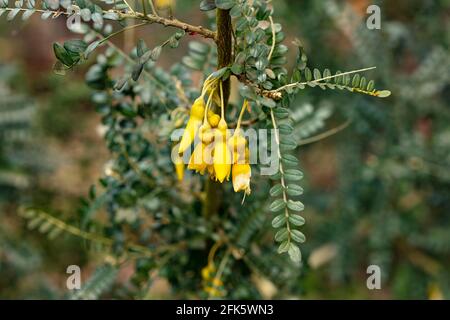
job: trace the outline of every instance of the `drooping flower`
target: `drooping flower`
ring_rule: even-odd
[[[232,178],[233,188],[235,192],[237,192],[244,191],[247,196],[251,193],[250,184],[251,172],[251,168],[249,164],[233,164],[232,169]]]
[[[211,149],[211,145],[208,145],[203,142],[199,142],[196,146],[193,153],[190,158],[188,166],[188,169],[193,170],[203,175],[208,165],[212,163]]]
[[[179,152],[180,154],[184,152],[191,145],[194,140],[197,133],[198,129],[202,123],[203,116],[205,111],[205,104],[203,98],[204,97],[200,97],[195,100],[190,112],[190,117],[187,124],[182,137],[179,147]]]
[[[173,161],[177,177],[177,178],[179,181],[183,181],[184,175],[185,165],[182,158],[180,156],[176,155],[174,160]]]
[[[216,179],[222,183],[226,178],[228,181],[231,170],[232,157],[227,141],[227,125],[224,119],[222,118],[219,123],[215,133],[214,148],[214,170]]]
[[[233,164],[236,163],[246,163],[245,161],[246,155],[246,151],[248,154],[247,142],[245,138],[242,134],[239,128],[237,129],[236,129],[233,135],[228,141],[232,153],[233,159]]]
[[[185,166],[183,162],[178,162],[180,163],[176,163],[175,165],[177,177],[179,181],[183,181],[184,177],[184,172]]]
[[[211,111],[208,115],[208,121],[210,125],[210,126],[214,128],[217,127],[221,119],[219,115],[212,112]]]

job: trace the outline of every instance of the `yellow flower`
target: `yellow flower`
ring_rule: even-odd
[[[205,123],[200,127],[199,132],[199,137],[201,141],[205,144],[209,144],[213,141],[214,137],[214,133],[211,127],[208,123]]]
[[[232,180],[234,191],[237,192],[244,191],[247,196],[251,193],[250,184],[251,172],[251,168],[249,164],[233,164],[232,169]]]
[[[175,164],[175,166],[177,177],[179,181],[183,181],[184,176],[184,172],[185,166],[183,162],[179,162]]]
[[[177,155],[175,160],[173,161],[176,172],[177,177],[179,181],[182,181],[184,177],[184,172],[185,166],[182,158]]]
[[[190,117],[187,124],[182,137],[179,147],[179,152],[180,154],[184,152],[191,145],[194,140],[198,130],[202,122],[203,115],[205,111],[205,104],[202,96],[197,98],[192,107],[190,113]]]
[[[188,166],[188,169],[197,171],[198,172],[203,175],[208,165],[212,163],[211,156],[211,146],[206,144],[202,142],[199,142],[196,146],[193,153],[190,158]]]
[[[232,152],[233,158],[233,164],[238,163],[247,163],[248,154],[247,142],[245,138],[241,133],[240,129],[236,129],[235,133],[233,135],[229,140],[228,142]]]
[[[208,121],[211,127],[217,127],[221,119],[219,115],[211,112],[213,114],[208,114]]]
[[[231,168],[232,156],[230,151],[226,140],[227,130],[227,125],[224,119],[221,119],[216,130],[214,145],[214,170],[216,179],[222,183],[226,177],[227,181],[231,172]]]

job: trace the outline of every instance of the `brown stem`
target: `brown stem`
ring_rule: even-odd
[[[145,15],[136,11],[135,13],[121,13],[119,17],[126,19],[135,19],[148,21],[153,23],[157,23],[163,25],[167,27],[173,27],[184,30],[188,33],[193,35],[198,34],[206,38],[216,39],[216,32],[208,29],[202,26],[194,26],[174,18],[166,18],[162,17],[152,14]]]
[[[216,19],[217,29],[216,41],[218,53],[218,58],[217,60],[219,69],[225,67],[229,66],[233,61],[232,52],[232,29],[231,18],[229,14],[229,10],[217,9]],[[229,79],[223,82],[224,100],[225,106],[227,105],[230,93],[230,83]]]
[[[231,18],[228,10],[217,9],[216,17],[217,29],[215,39],[217,46],[218,55],[217,62],[219,69],[228,66],[232,63],[232,29]],[[221,204],[220,200],[221,184],[218,183],[211,180],[207,180],[205,186],[205,197],[203,207],[203,217],[208,218],[217,214]],[[224,100],[224,104],[226,108],[228,102],[230,93],[230,82],[229,79],[223,82]]]

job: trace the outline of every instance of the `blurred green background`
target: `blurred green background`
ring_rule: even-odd
[[[282,24],[287,35],[286,45],[300,37],[309,56],[309,65],[335,70],[347,70],[378,66],[369,76],[377,80],[378,87],[392,90],[391,98],[381,100],[345,93],[326,92],[318,88],[302,91],[294,105],[311,129],[322,133],[346,123],[346,128],[330,136],[301,146],[298,151],[306,177],[304,184],[307,225],[304,232],[308,237],[304,250],[304,264],[300,278],[302,299],[437,299],[450,297],[450,31],[450,0],[401,0],[397,1],[275,0],[274,4],[276,21]],[[66,221],[77,221],[77,210],[90,185],[99,179],[109,154],[103,142],[100,119],[90,102],[91,91],[84,83],[86,65],[63,77],[53,74],[52,67],[55,61],[51,43],[74,37],[66,29],[64,20],[41,21],[37,15],[24,23],[18,19],[11,23],[0,19],[0,298],[61,298],[65,295],[66,268],[68,263],[82,266],[84,276],[92,272],[96,258],[81,240],[68,237],[61,241],[50,242],[45,236],[28,230],[16,211],[20,205],[29,205],[66,212]],[[205,15],[198,10],[198,1],[178,1],[174,16],[201,24]],[[382,268],[382,290],[368,290],[366,268],[373,263]],[[372,3],[381,7],[381,30],[368,30],[366,9]],[[132,269],[124,268],[116,281],[114,298],[129,298],[125,283]],[[162,58],[162,66],[181,58],[186,48],[185,42],[179,50],[172,50]],[[133,34],[117,44],[130,48],[139,35],[151,41],[155,35]],[[156,289],[163,297],[168,287],[162,282]],[[296,53],[292,50],[292,62]]]

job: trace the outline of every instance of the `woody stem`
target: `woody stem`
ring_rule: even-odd
[[[232,27],[231,18],[228,10],[217,9],[216,16],[217,31],[215,39],[218,53],[217,61],[218,69],[228,66],[232,63]],[[205,184],[205,200],[203,206],[203,217],[208,218],[217,215],[220,207],[221,206],[219,194],[222,191],[221,184],[208,179]],[[222,85],[223,93],[223,108],[225,109],[229,99],[230,91],[230,84],[229,79],[225,81],[224,80]]]

